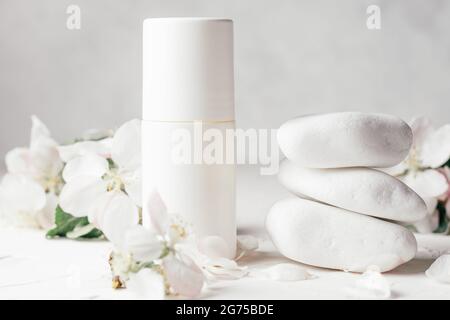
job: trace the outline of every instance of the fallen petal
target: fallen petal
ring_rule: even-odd
[[[249,272],[247,267],[240,267],[235,261],[224,258],[219,258],[215,259],[207,259],[202,266],[202,268],[205,272],[208,279],[211,280],[236,280],[247,276]]]
[[[226,241],[222,238],[218,236],[210,236],[199,239],[198,243],[198,247],[200,252],[212,259],[218,258],[225,257],[229,256],[230,249]]]
[[[238,239],[238,246],[241,250],[249,252],[254,251],[256,251],[259,247],[259,240],[255,237],[248,235],[240,235],[242,236],[238,236],[237,241]]]
[[[276,281],[300,281],[312,279],[315,277],[309,273],[305,268],[296,264],[288,263],[282,263],[272,266],[260,272],[264,278]]]
[[[432,265],[427,269],[425,273],[427,277],[431,278],[439,282],[446,283],[450,284],[450,254],[445,254],[436,259]]]
[[[391,297],[391,288],[390,284],[387,280],[379,271],[379,267],[369,267],[355,282],[353,286],[349,287],[346,291],[350,297],[358,299],[387,299]]]

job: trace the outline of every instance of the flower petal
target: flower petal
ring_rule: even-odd
[[[32,126],[30,142],[30,149],[38,149],[44,146],[49,147],[56,147],[57,143],[52,139],[49,129],[45,126],[41,120],[35,116],[32,116]]]
[[[158,192],[154,191],[150,196],[147,204],[145,212],[149,217],[149,221],[151,222],[151,226],[159,235],[163,235],[167,232],[169,228],[170,222],[166,206]]]
[[[112,137],[114,135],[114,131],[110,129],[91,129],[87,130],[83,133],[82,138],[85,141],[97,141]]]
[[[305,268],[299,265],[291,263],[280,263],[282,264],[277,264],[266,269],[262,271],[263,277],[271,280],[278,281],[299,281],[308,280],[314,278]]]
[[[424,143],[421,151],[421,155],[422,165],[426,167],[437,168],[441,166],[447,162],[450,158],[450,123],[433,132]]]
[[[83,217],[89,215],[95,202],[104,194],[106,193],[106,183],[99,178],[90,176],[81,176],[73,179],[64,186],[61,192],[59,204],[64,211],[78,217]]]
[[[363,299],[387,299],[391,297],[391,286],[387,279],[380,273],[378,267],[369,267],[367,271],[362,274],[356,281],[352,287],[347,288],[347,292],[352,298]]]
[[[230,251],[231,251],[229,246],[225,240],[221,237],[217,236],[207,236],[199,239],[198,243],[198,247],[200,252],[212,259],[218,258],[225,257],[229,256]]]
[[[99,227],[110,241],[119,249],[124,250],[126,245],[125,242],[125,236],[128,229],[138,224],[139,222],[139,213],[138,209],[127,195],[120,191],[115,191],[104,194],[97,202],[89,216],[90,222],[96,224],[97,221]]]
[[[125,236],[125,245],[127,252],[131,253],[136,261],[143,262],[148,262],[156,260],[161,257],[162,251],[162,245],[158,238],[158,235],[151,231],[145,228],[141,225],[137,225],[127,230]]]
[[[3,177],[0,187],[0,190],[2,194],[2,208],[9,214],[13,214],[18,212],[35,213],[44,208],[46,201],[46,197],[44,189],[37,183],[27,176],[16,174],[8,174]]]
[[[16,174],[28,174],[32,165],[31,153],[29,149],[23,148],[17,148],[10,151],[6,154],[5,160],[7,169],[9,173]]]
[[[50,177],[54,177],[60,174],[60,173],[63,168],[63,163],[59,156],[59,154],[56,147],[52,146],[42,146],[42,147],[31,150],[31,158],[32,162],[31,173],[36,179],[44,179]]]
[[[434,130],[434,129],[429,118],[423,116],[412,119],[410,122],[410,126],[412,130],[413,134],[413,148],[419,149],[420,150],[425,142]]]
[[[40,148],[36,148],[31,150],[23,148],[19,148],[12,150],[7,154],[5,159],[8,171],[9,172],[27,175],[36,179],[41,179],[49,177],[54,177],[59,174],[63,167],[63,164],[55,146],[41,146]]]
[[[446,212],[447,217],[450,219],[450,199],[448,199],[445,206]]]
[[[427,234],[432,233],[438,228],[439,224],[439,214],[437,210],[436,209],[433,213],[427,216],[423,219],[417,222],[414,222],[413,225],[416,229],[418,233]]]
[[[55,213],[58,203],[58,197],[53,193],[47,193],[46,198],[46,204],[44,208],[39,212],[37,216],[37,220],[41,228],[45,230],[49,230],[50,229],[54,226],[55,222]]]
[[[163,277],[155,271],[147,268],[141,270],[137,273],[131,273],[127,282],[127,289],[135,295],[137,299],[152,300],[161,300],[165,298],[165,286]]]
[[[404,176],[400,178],[400,179],[423,198],[432,197],[437,197],[441,195],[447,191],[448,187],[447,181],[443,175],[439,171],[432,169],[427,170],[415,172],[411,172]]]
[[[444,167],[437,170],[445,177],[445,178],[449,187],[445,193],[439,197],[439,200],[444,201],[442,202],[448,201],[446,200],[450,198],[450,168],[447,166]]]
[[[138,207],[142,207],[142,173],[140,169],[133,171],[126,171],[119,173],[120,176],[125,186],[125,190],[126,192]]]
[[[61,146],[58,147],[58,151],[62,160],[65,162],[68,162],[73,159],[82,156],[89,154],[94,154],[100,156],[104,158],[111,158],[111,147],[112,139],[108,138],[103,140],[97,141],[84,141],[69,145]]]
[[[388,168],[375,168],[378,170],[386,173],[393,176],[399,176],[405,173],[408,169],[408,167],[406,161],[402,161],[402,162],[398,164],[395,166]]]
[[[93,154],[90,154],[76,158],[75,158],[67,163],[64,169],[63,173],[63,177],[66,182],[70,182],[71,180],[75,179],[80,176],[89,176],[93,177],[100,178],[108,171],[109,165],[107,160],[97,155]]]
[[[249,252],[256,251],[259,247],[259,241],[256,237],[249,235],[241,235],[237,237],[238,245],[238,246],[241,250]]]
[[[225,258],[221,258],[209,259],[206,258],[202,264],[202,268],[209,280],[236,280],[247,276],[249,272],[247,267],[240,267],[234,260],[230,260]]]
[[[112,158],[116,164],[117,163],[119,167],[128,169],[132,170],[141,166],[141,120],[133,120],[128,122],[127,122],[118,129],[113,139],[112,148]]]
[[[176,293],[186,297],[193,298],[197,297],[201,292],[204,282],[204,278],[201,271],[194,263],[191,259],[186,256],[175,257],[171,255],[163,260],[163,266],[167,276],[167,278],[172,290]]]
[[[450,254],[444,254],[434,261],[432,265],[426,271],[426,276],[435,280],[439,282],[446,283],[450,283]]]
[[[428,198],[423,198],[423,199],[425,203],[427,208],[428,216],[429,217],[435,212],[438,204],[438,199],[434,197],[426,197]]]

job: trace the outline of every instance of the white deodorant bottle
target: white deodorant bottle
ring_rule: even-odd
[[[148,199],[153,192],[158,192],[168,208],[169,214],[181,217],[184,222],[191,226],[200,247],[206,254],[218,257],[234,258],[236,253],[235,180],[235,167],[233,163],[225,160],[227,156],[216,149],[212,159],[204,159],[208,143],[223,136],[224,141],[215,141],[215,147],[223,145],[224,154],[227,148],[226,132],[235,128],[234,97],[233,26],[232,20],[211,18],[157,18],[144,20],[143,47],[143,183],[144,225],[151,225],[152,221],[145,212]]]

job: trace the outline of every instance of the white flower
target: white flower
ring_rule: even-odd
[[[116,133],[111,142],[111,158],[110,162],[96,152],[87,151],[69,161],[63,172],[63,177],[66,183],[60,195],[60,205],[64,211],[78,217],[88,216],[90,222],[103,231],[107,238],[114,243],[123,243],[125,235],[124,231],[129,227],[137,225],[139,220],[139,209],[141,205],[141,162],[140,155],[141,126],[139,120],[134,120],[124,124]],[[75,153],[81,151],[77,149]]]
[[[421,117],[413,120],[410,124],[413,132],[413,145],[407,158],[397,166],[384,170],[389,173],[396,176],[421,196],[427,204],[429,214],[425,219],[414,224],[417,230],[422,233],[428,233],[432,232],[437,228],[438,218],[438,214],[436,208],[438,201],[438,197],[447,192],[449,186],[444,175],[437,169],[446,163],[450,157],[450,124],[444,126],[436,130],[432,126],[430,122],[427,118]]]
[[[57,196],[62,186],[61,171],[63,167],[63,163],[59,156],[57,148],[57,143],[52,139],[48,129],[37,117],[33,116],[32,121],[31,141],[29,147],[25,148],[17,148],[11,151],[7,154],[5,159],[8,172],[1,182],[0,189],[1,205],[2,209],[14,224],[36,227],[47,229],[53,226],[54,218],[54,214],[57,204]]]
[[[128,275],[122,275],[122,280],[133,279],[132,288],[137,288],[142,292],[142,288],[160,288],[161,283],[149,283],[137,285],[136,281],[154,281],[164,282],[167,286],[166,291],[173,294],[178,294],[187,297],[195,297],[199,295],[204,283],[204,277],[202,272],[193,259],[190,258],[183,249],[188,241],[188,234],[186,230],[182,225],[176,224],[171,222],[167,209],[159,194],[155,192],[150,197],[147,207],[152,227],[148,229],[142,226],[127,227],[122,224],[118,226],[122,229],[121,233],[125,235],[123,238],[117,238],[114,244],[116,248],[121,248],[127,257],[131,257],[134,262],[128,264]],[[146,272],[141,276],[133,276],[134,273],[141,274],[143,270],[149,268],[160,273],[164,277],[157,277],[152,273]],[[113,269],[125,269],[117,266],[114,258],[112,262]]]
[[[187,255],[188,250],[183,251],[183,248],[192,247],[189,237],[190,235],[185,226],[179,223],[173,223],[170,218],[166,206],[158,193],[154,192],[150,197],[147,206],[147,213],[150,215],[149,220],[152,224],[151,232],[156,233],[164,241],[168,254],[162,260],[163,271],[171,290],[174,294],[178,294],[188,297],[197,297],[200,293],[204,284],[204,279],[203,274],[192,258]]]

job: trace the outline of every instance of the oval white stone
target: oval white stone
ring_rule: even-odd
[[[303,168],[296,165],[288,159],[281,164],[278,177],[281,184],[296,195],[303,196],[351,211],[372,216],[404,222],[413,222],[422,220],[427,214],[427,208],[424,200],[405,184],[396,178],[378,170],[367,168],[314,169]]]
[[[333,168],[362,166],[367,167],[391,167],[405,159],[412,144],[412,132],[410,127],[399,118],[393,116],[381,114],[371,114],[355,112],[343,112],[299,117],[286,122],[280,128],[278,132],[278,142],[281,149],[287,158],[304,167],[315,168]]]
[[[378,266],[381,273],[391,270],[413,258],[417,250],[417,245],[414,235],[407,229],[398,225],[367,216],[354,213],[338,208],[299,198],[289,198],[277,202],[271,209],[266,220],[266,228],[276,248],[285,256],[296,261],[314,266],[356,272],[364,272],[369,266]]]

